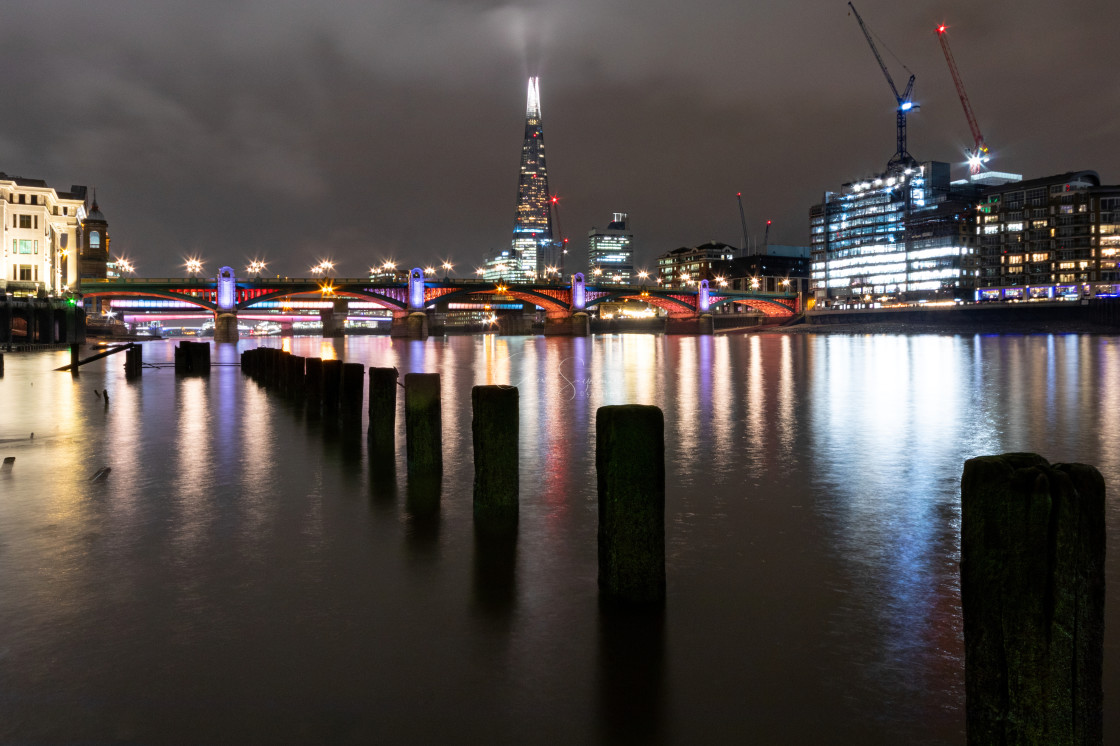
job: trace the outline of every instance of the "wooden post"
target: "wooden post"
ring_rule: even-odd
[[[646,603],[662,603],[665,596],[664,510],[665,488],[664,445],[664,417],[659,407],[643,405],[624,405],[599,407],[596,417],[596,461],[599,507],[598,547],[600,592],[607,597],[627,602]]]
[[[342,364],[341,360],[323,360],[322,365],[322,407],[325,414],[337,415],[339,407],[340,397]]]
[[[357,420],[360,427],[361,411],[364,397],[365,369],[364,365],[360,363],[343,363],[341,369],[341,415],[344,420]]]
[[[472,425],[474,460],[474,512],[476,519],[495,520],[516,520],[518,513],[519,487],[519,393],[517,387],[489,385],[472,387]]]
[[[306,359],[305,382],[305,392],[310,407],[315,408],[319,405],[322,396],[323,378],[323,362],[321,358],[315,357]]]
[[[1102,682],[1104,617],[1105,482],[1095,467],[1081,464],[1050,464],[1037,454],[1013,453],[966,460],[961,481],[961,591],[964,628],[967,740],[969,744],[1101,744],[1103,740],[1103,705]]]
[[[405,375],[406,462],[409,474],[442,474],[442,445],[440,383],[440,374],[409,373]]]
[[[394,368],[378,368],[370,367],[369,372],[369,400],[368,404],[369,418],[368,438],[370,451],[385,452],[393,452],[395,443],[395,420],[398,380],[398,371]]]
[[[288,364],[287,376],[288,378],[288,391],[289,395],[297,398],[304,396],[305,380],[305,372],[306,358],[295,355],[289,355],[287,360]]]
[[[72,376],[77,377],[80,375],[79,370],[79,366],[78,364],[80,360],[79,345],[75,343],[70,343],[70,371]]]

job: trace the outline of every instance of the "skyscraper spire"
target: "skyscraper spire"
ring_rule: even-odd
[[[530,77],[528,83],[527,108],[527,118],[533,118],[540,119],[541,115],[540,105],[539,84],[539,77]]]

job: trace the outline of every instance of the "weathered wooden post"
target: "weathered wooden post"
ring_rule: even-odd
[[[77,377],[80,375],[79,364],[80,358],[79,349],[79,345],[75,343],[70,343],[70,372],[73,377]]]
[[[343,363],[341,369],[341,417],[346,420],[357,419],[360,423],[365,384],[365,366],[360,363]]]
[[[442,441],[440,387],[440,374],[409,373],[405,375],[406,461],[409,475],[418,474],[442,474]]]
[[[323,360],[322,365],[322,408],[325,415],[337,416],[339,407],[341,383],[342,364],[341,360]]]
[[[4,356],[2,352],[0,352],[0,377],[3,377],[4,371]]]
[[[596,461],[599,507],[598,547],[600,592],[607,597],[627,602],[648,603],[664,602],[665,595],[664,504],[665,497],[664,416],[659,407],[643,405],[601,406],[596,414]]]
[[[309,409],[314,410],[318,408],[321,402],[323,382],[323,376],[322,359],[317,357],[313,357],[306,360],[305,381],[305,391]]]
[[[515,521],[518,515],[519,485],[519,393],[517,387],[494,385],[472,387],[472,424],[474,463],[474,513],[476,520],[495,521]]]
[[[1102,682],[1104,617],[1105,485],[1102,475],[1092,466],[1080,464],[1051,464],[1034,453],[1012,453],[966,460],[961,481],[961,591],[964,627],[967,740],[969,744],[1101,744],[1103,737],[1103,705]]]
[[[138,377],[142,374],[142,348],[138,345],[134,345],[125,351],[125,369],[126,379]]]
[[[191,372],[196,375],[210,375],[210,353],[211,351],[209,342],[194,343],[189,348]]]
[[[393,452],[395,443],[395,421],[398,380],[398,371],[394,368],[380,368],[370,367],[369,372],[369,400],[368,404],[369,420],[368,436],[370,452]]]
[[[297,398],[304,396],[305,374],[305,370],[306,358],[295,355],[289,355],[287,360],[288,364],[287,376],[288,378],[288,385],[287,389],[290,396]]]

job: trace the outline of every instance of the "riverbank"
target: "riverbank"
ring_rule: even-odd
[[[1071,319],[1053,319],[1049,320],[1025,320],[1021,321],[999,320],[976,322],[915,323],[893,320],[836,324],[814,324],[804,323],[788,326],[767,326],[756,330],[746,329],[743,333],[774,334],[817,334],[834,335],[905,334],[931,334],[950,335],[997,334],[1020,335],[1043,334],[1085,334],[1120,335],[1120,327]]]

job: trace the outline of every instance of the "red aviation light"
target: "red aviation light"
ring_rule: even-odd
[[[766,223],[768,226],[772,224],[772,222],[771,220],[767,220],[767,223]]]
[[[943,24],[939,25],[937,30],[939,34],[943,34],[946,30],[947,27]]]

